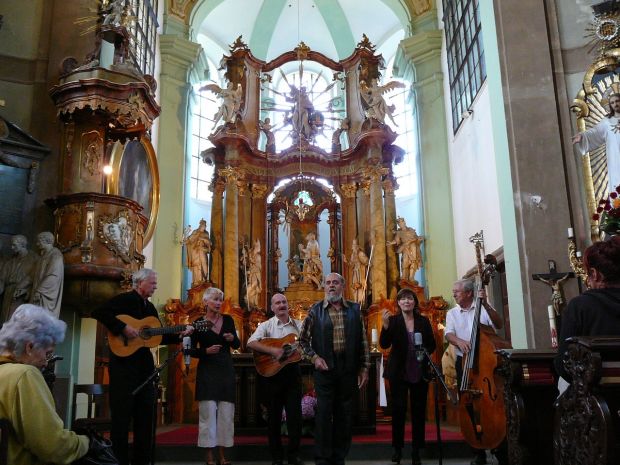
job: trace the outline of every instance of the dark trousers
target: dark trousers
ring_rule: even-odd
[[[285,366],[278,374],[266,379],[266,385],[268,400],[268,436],[271,455],[274,461],[283,460],[283,450],[281,436],[281,421],[283,407],[286,413],[286,422],[288,433],[288,439],[287,458],[290,460],[299,458],[299,451],[302,421],[301,414],[301,376],[298,364]]]
[[[425,421],[428,387],[428,383],[422,380],[413,384],[403,380],[394,379],[390,379],[390,388],[392,404],[392,446],[396,449],[402,449],[404,445],[404,439],[405,423],[407,407],[407,400],[409,399],[411,410],[412,434],[412,445],[413,449],[420,449],[425,447]]]
[[[327,371],[314,371],[314,384],[317,397],[317,411],[315,419],[315,461],[317,465],[343,465],[350,448],[352,436],[353,397],[357,384],[357,374],[345,371],[344,357],[335,357],[334,368]]]
[[[114,384],[115,378],[111,375],[110,387],[111,433],[110,438],[112,442],[114,452],[120,465],[129,465],[129,455],[128,436],[132,419],[133,421],[133,436],[132,465],[146,465],[150,463],[152,447],[152,424],[154,412],[155,390],[152,385],[147,385],[133,397],[131,393],[136,388],[123,383]]]

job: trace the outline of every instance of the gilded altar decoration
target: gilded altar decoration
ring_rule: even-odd
[[[606,51],[616,48],[620,45],[620,9],[617,1],[603,1],[596,5],[592,6],[594,17],[592,21],[586,29],[586,37],[591,38],[590,42],[591,46],[590,51],[597,48],[600,56],[604,55]]]
[[[130,249],[132,245],[134,234],[134,230],[130,223],[130,216],[128,210],[122,210],[114,217],[103,215],[99,218],[98,225],[98,234],[99,238],[107,247],[110,250],[121,258],[125,263],[131,263],[130,253]]]

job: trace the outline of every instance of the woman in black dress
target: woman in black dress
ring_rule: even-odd
[[[435,351],[436,345],[430,321],[420,314],[418,299],[414,292],[409,289],[402,289],[398,292],[396,300],[401,312],[391,317],[388,310],[383,311],[383,325],[380,336],[380,346],[385,349],[392,347],[383,376],[389,380],[392,404],[392,443],[394,450],[392,462],[400,463],[404,441],[404,432],[408,392],[411,406],[412,436],[412,465],[420,465],[419,450],[425,446],[425,419],[428,384],[423,375],[427,372],[427,361],[424,357],[420,362],[416,357],[414,338],[414,333],[421,333],[423,345],[429,354]]]
[[[234,429],[235,373],[230,350],[239,348],[240,344],[232,317],[220,313],[224,293],[219,289],[211,287],[204,292],[203,301],[206,306],[206,314],[196,321],[207,320],[214,324],[209,330],[194,332],[192,336],[192,355],[199,359],[196,380],[196,399],[199,403],[199,424],[198,447],[206,448],[206,465],[215,465],[213,449],[219,447],[218,464],[226,465],[231,463],[225,459],[225,447],[233,447]]]

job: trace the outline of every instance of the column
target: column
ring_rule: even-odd
[[[253,184],[251,188],[252,199],[251,208],[251,238],[252,242],[260,239],[261,249],[261,292],[259,301],[264,308],[268,308],[269,304],[267,300],[267,259],[273,252],[270,248],[267,242],[266,225],[266,205],[265,198],[268,188],[266,184]]]
[[[180,239],[183,224],[184,166],[186,147],[189,83],[189,73],[197,61],[202,46],[176,35],[159,35],[161,60],[161,72],[159,82],[161,107],[165,108],[157,122],[158,127],[156,145],[160,177],[160,201],[158,219],[152,242],[153,252],[152,267],[159,273],[158,288],[154,298],[155,305],[163,304],[169,297],[181,298],[182,264],[182,250]]]
[[[452,284],[457,275],[456,266],[451,191],[449,156],[443,85],[443,76],[441,64],[442,32],[436,28],[436,10],[432,10],[414,19],[413,23],[414,35],[401,41],[397,55],[397,64],[403,76],[411,80],[414,92],[419,131],[422,198],[424,215],[425,252],[426,256],[425,267],[429,295],[439,295],[450,296]],[[442,208],[435,207],[442,204]]]
[[[384,193],[385,213],[385,220],[386,242],[392,241],[393,236],[393,232],[396,228],[396,216],[395,191],[398,187],[396,180],[391,177],[387,177],[382,183]],[[387,284],[388,298],[395,299],[398,289],[397,285],[399,277],[398,261],[394,246],[387,245],[386,253],[387,261]]]
[[[355,203],[357,187],[355,183],[340,184],[342,211],[342,255],[346,255],[350,250],[353,239],[357,237],[356,201]],[[345,278],[348,284],[350,281],[349,267],[345,266],[342,274]],[[350,291],[348,286],[346,286],[345,292],[348,298],[352,298],[354,296],[348,294]]]
[[[223,206],[223,195],[225,188],[225,180],[218,178],[210,187],[213,193],[211,213],[211,238],[212,244],[211,271],[210,278],[212,283],[218,288],[222,288],[223,284]]]
[[[383,202],[383,195],[381,181],[381,177],[389,173],[388,169],[379,165],[380,166],[369,166],[364,172],[369,185],[370,209],[370,234],[371,242],[374,246],[371,266],[372,288],[372,302],[375,303],[379,301],[381,297],[387,297],[387,277],[386,244],[385,225],[384,220],[385,216]]]
[[[224,214],[224,243],[223,247],[224,255],[224,263],[223,276],[224,286],[223,290],[226,298],[230,298],[232,304],[239,304],[239,281],[240,277],[239,270],[240,263],[239,258],[238,210],[238,205],[239,185],[242,181],[244,172],[241,169],[229,166],[219,170],[219,175],[226,179]]]

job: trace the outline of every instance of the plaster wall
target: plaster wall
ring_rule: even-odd
[[[503,244],[498,191],[498,180],[496,176],[495,148],[492,136],[492,122],[490,110],[490,96],[487,84],[483,84],[471,108],[473,113],[462,122],[456,134],[452,133],[450,100],[446,98],[446,120],[448,124],[448,143],[450,166],[450,176],[452,183],[452,198],[457,276],[462,276],[476,265],[474,248],[468,238],[483,229],[486,251],[491,252],[500,248]],[[450,89],[446,78],[444,94],[450,96]],[[447,66],[444,59],[444,75],[448,76]]]

